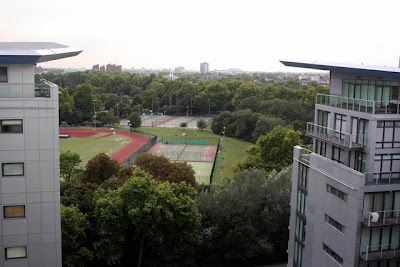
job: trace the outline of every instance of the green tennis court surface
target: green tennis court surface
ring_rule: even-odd
[[[166,144],[158,143],[150,149],[150,153],[157,155],[161,155],[166,157],[172,161],[186,162],[192,166],[195,172],[196,180],[199,184],[210,184],[210,178],[215,157],[217,150],[217,146],[198,145],[182,144]]]
[[[195,173],[196,180],[198,184],[203,184],[207,185],[210,184],[210,177],[212,169],[213,163],[201,162],[187,162],[188,164],[192,166]]]

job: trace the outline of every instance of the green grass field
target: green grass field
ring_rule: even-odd
[[[79,154],[82,161],[80,165],[82,168],[86,165],[88,161],[96,155],[103,152],[107,154],[107,155],[111,155],[112,151],[112,135],[98,140],[93,139],[107,134],[105,133],[101,133],[88,138],[70,138],[60,139],[60,152],[68,151],[75,152]],[[114,152],[120,149],[129,141],[128,137],[118,135],[114,135]]]
[[[242,159],[245,155],[245,151],[248,146],[253,144],[252,143],[230,137],[227,137],[225,141],[225,146],[224,161],[222,162],[221,152],[217,158],[216,168],[214,169],[213,183],[218,183],[222,177],[227,178],[233,178],[234,174],[232,168],[232,166]],[[193,140],[197,139],[202,140],[210,140],[210,144],[211,145],[217,145],[211,143],[216,140],[216,142],[223,137],[215,134],[209,129],[207,129],[202,131],[198,130],[180,129],[162,128],[158,128],[142,127],[137,130],[147,133],[152,134],[159,136],[175,136],[180,139],[182,133],[186,133],[186,138],[189,140]],[[223,142],[221,142],[221,148],[222,149]],[[221,162],[223,167],[221,169]]]

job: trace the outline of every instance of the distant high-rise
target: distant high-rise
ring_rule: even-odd
[[[122,71],[122,67],[121,65],[111,64],[107,64],[106,67],[106,71],[111,72],[120,72]]]
[[[99,71],[100,69],[99,64],[95,64],[97,65],[93,65],[92,68],[93,71]]]
[[[201,74],[205,74],[209,72],[209,63],[203,62],[205,63],[200,63],[200,72]]]

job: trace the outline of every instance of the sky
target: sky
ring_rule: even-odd
[[[313,0],[141,0],[115,0],[111,1],[97,0],[2,0],[2,11],[0,27],[0,42],[32,41],[43,42],[55,42],[74,47],[79,47],[84,50],[79,56],[41,64],[42,67],[57,67],[90,68],[95,64],[115,63],[126,68],[160,68],[173,69],[179,65],[191,70],[199,70],[200,62],[208,62],[211,70],[233,68],[237,68],[247,71],[297,71],[292,68],[283,66],[278,60],[311,60],[372,65],[398,66],[400,53],[400,1],[338,0],[333,1]]]

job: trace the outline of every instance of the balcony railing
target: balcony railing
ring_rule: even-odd
[[[397,210],[372,211],[368,211],[364,210],[363,213],[363,224],[367,226],[368,227],[378,227],[388,225],[396,225],[400,223],[400,210],[399,209]]]
[[[400,182],[400,172],[366,172],[365,175],[365,185],[370,185],[389,184],[399,184]]]
[[[300,156],[300,160],[304,162],[305,163],[309,164],[310,160],[310,155],[312,152],[312,151],[307,149],[304,147],[303,146],[301,152],[302,154]]]
[[[396,100],[382,101],[375,101],[371,100],[359,99],[337,96],[333,95],[317,94],[316,99],[316,104],[319,104],[349,110],[355,111],[372,114],[400,114],[400,101]]]
[[[360,254],[361,258],[365,261],[390,260],[388,259],[391,259],[396,258],[400,256],[399,243],[395,243],[397,244],[389,244],[385,245],[371,246],[361,245],[361,250]]]
[[[47,82],[46,80],[42,79],[39,81],[41,82],[35,83],[35,97],[39,97],[50,98],[50,92],[51,87]]]
[[[313,137],[344,147],[348,149],[362,149],[367,143],[367,135],[359,134],[350,134],[346,133],[316,124],[309,122],[308,121],[307,126],[306,134]]]
[[[33,97],[40,98],[50,98],[51,94],[51,90],[52,84],[43,79],[39,81],[35,81],[35,83],[0,83],[0,98],[35,98]]]

